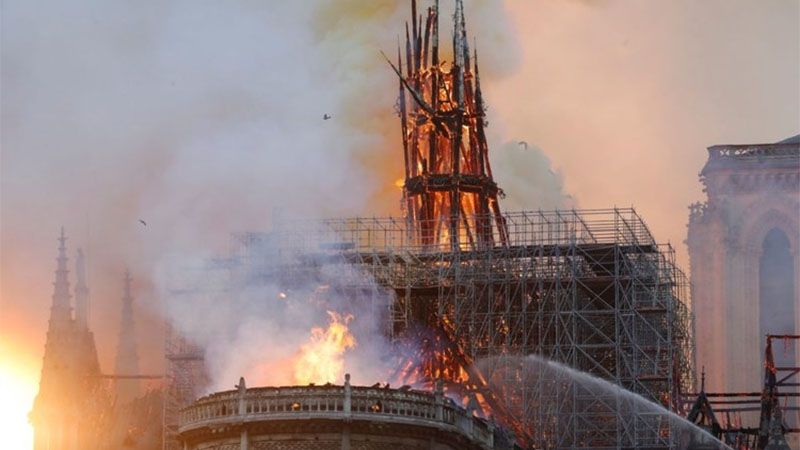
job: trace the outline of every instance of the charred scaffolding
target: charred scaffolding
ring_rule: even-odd
[[[792,425],[799,409],[796,403],[797,393],[799,366],[780,366],[776,364],[773,341],[783,341],[784,345],[800,341],[800,335],[765,335],[765,341],[763,381],[762,391],[738,392],[705,392],[705,373],[698,393],[685,393],[683,401],[687,405],[691,405],[687,418],[733,448],[744,450],[775,450],[788,449],[787,435],[800,433],[800,429]]]
[[[431,384],[444,377],[448,389],[492,415],[517,433],[519,441],[531,446],[551,448],[617,448],[621,445],[642,448],[670,448],[674,443],[662,415],[644,411],[636,414],[611,393],[586,390],[569,380],[550,378],[512,357],[536,354],[601,377],[675,410],[681,407],[679,393],[692,387],[693,352],[690,315],[684,301],[687,282],[675,265],[672,247],[656,244],[641,218],[632,209],[514,212],[502,215],[509,231],[507,246],[472,251],[434,250],[418,242],[401,218],[372,219],[360,218],[278,224],[272,233],[240,235],[241,249],[234,261],[239,275],[280,283],[288,289],[311,280],[326,286],[329,293],[351,298],[356,311],[364,307],[387,308],[386,332],[399,346],[411,341],[419,353],[398,363],[399,381]]]

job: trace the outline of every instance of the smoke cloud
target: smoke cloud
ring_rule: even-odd
[[[555,209],[573,208],[577,206],[575,200],[564,189],[564,182],[562,173],[553,169],[550,159],[543,150],[525,141],[509,142],[495,148],[493,152],[492,165],[493,171],[502,175],[502,187],[506,195],[502,205],[508,210]]]
[[[280,316],[265,318],[264,302],[274,300],[274,286],[242,286],[238,300],[228,303],[197,298],[190,308],[167,295],[166,272],[223,254],[230,246],[230,232],[269,229],[273,210],[306,217],[398,214],[400,193],[393,182],[402,175],[399,126],[394,110],[397,81],[378,51],[393,52],[411,7],[396,1],[237,2],[189,1],[147,4],[90,0],[77,5],[33,5],[28,2],[7,2],[3,13],[2,192],[2,287],[4,332],[27,351],[39,354],[43,346],[58,225],[66,225],[70,253],[81,245],[87,255],[92,293],[92,316],[103,368],[111,370],[125,266],[133,272],[143,371],[161,371],[161,322],[164,311],[196,338],[222,343],[209,351],[228,363],[220,379],[251,370],[244,362],[262,358],[267,348],[279,359],[288,355],[314,326],[326,325],[325,307],[307,312],[302,303],[288,303]],[[467,1],[468,29],[476,39],[486,82],[512,74],[519,63],[519,51],[507,11],[493,1]],[[443,43],[448,42],[449,2],[442,2]],[[241,361],[225,360],[224,353],[242,356]],[[183,323],[200,315],[209,322]],[[289,334],[277,317],[298,331]],[[241,343],[260,342],[253,348]]]
[[[190,264],[225,253],[232,231],[268,229],[274,209],[281,208],[305,217],[397,214],[400,194],[394,183],[402,174],[399,126],[393,112],[397,83],[378,51],[392,53],[410,9],[407,2],[334,0],[292,2],[216,1],[131,2],[99,0],[66,3],[11,0],[2,3],[2,166],[0,172],[1,337],[37,374],[44,341],[58,226],[66,225],[71,253],[81,245],[88,257],[95,334],[104,369],[112,366],[125,265],[133,271],[143,370],[160,371],[163,274],[175,260]],[[500,2],[476,0],[466,2],[467,28],[476,41],[489,110],[491,155],[498,184],[508,192],[507,208],[569,206],[567,191],[585,207],[638,204],[659,238],[684,239],[685,205],[700,197],[696,174],[705,158],[703,147],[712,143],[770,141],[796,133],[798,86],[797,4],[768,1],[769,8],[742,2],[678,2],[631,5],[625,2]],[[233,348],[247,336],[269,329],[255,312],[252,320],[224,333]],[[273,295],[267,289],[244,297],[228,317],[240,322],[253,297]],[[190,311],[174,311],[174,315],[216,311],[211,303]],[[529,141],[529,153],[498,143]],[[300,326],[325,325],[325,311]],[[554,166],[535,147],[545,149]],[[451,2],[442,1],[443,16]]]
[[[382,291],[368,276],[343,266],[327,266],[309,254],[302,255],[305,266],[322,268],[307,270],[284,258],[285,246],[268,239],[253,243],[228,259],[188,261],[184,256],[169,266],[171,274],[158,285],[165,289],[159,294],[167,299],[167,315],[180,334],[205,351],[209,379],[208,391],[229,389],[232,382],[244,375],[249,385],[291,385],[308,382],[342,384],[345,371],[351,372],[355,383],[370,384],[388,378],[392,364],[392,350],[383,331],[391,295]],[[362,289],[372,286],[375,295],[366,300],[337,290],[337,282],[356,276]],[[289,266],[296,269],[289,275],[278,275]],[[312,372],[307,361],[318,359]]]

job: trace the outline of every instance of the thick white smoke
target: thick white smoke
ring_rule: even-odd
[[[233,260],[198,260],[190,264],[183,256],[170,267],[170,276],[158,285],[166,287],[162,295],[171,299],[167,302],[168,316],[180,334],[205,350],[206,362],[210,383],[206,388],[210,391],[230,388],[230,383],[245,375],[249,385],[292,385],[302,381],[342,383],[345,371],[352,372],[354,383],[370,384],[387,379],[393,362],[391,348],[381,326],[386,323],[390,294],[376,289],[377,294],[364,301],[335,289],[338,282],[347,277],[358,276],[364,289],[372,283],[371,279],[342,266],[328,266],[319,270],[296,267],[290,276],[276,274],[279,249],[268,242],[249,247],[246,258],[241,253]],[[303,346],[311,343],[312,328],[327,329],[331,322],[331,315],[339,316],[353,342],[334,355],[324,355],[319,366],[336,367],[326,372],[336,374],[328,378],[297,376],[298,369],[308,369],[299,361]],[[307,258],[306,263],[313,267],[322,262]]]
[[[49,277],[55,231],[63,222],[71,236],[71,248],[82,245],[87,252],[93,296],[93,327],[100,342],[114,342],[119,312],[120,281],[124,266],[130,267],[137,285],[138,327],[142,344],[143,370],[156,373],[160,365],[161,310],[175,300],[166,295],[165,273],[175,260],[189,265],[224,253],[231,231],[266,230],[275,207],[304,217],[398,214],[399,193],[393,182],[402,175],[399,125],[393,110],[398,83],[378,51],[392,54],[410,13],[410,3],[390,0],[366,1],[251,2],[179,1],[158,4],[89,0],[80,4],[53,4],[45,8],[22,1],[4,4],[3,67],[3,255],[15,255],[15,266],[4,265],[4,275],[16,283],[3,294],[41,299],[28,314],[37,318],[47,309]],[[519,64],[519,51],[505,6],[492,0],[466,1],[467,27],[477,44],[484,84],[514,72]],[[174,318],[207,316],[228,321],[222,341],[235,345],[282,333],[259,321],[257,314],[240,314],[251,302],[240,305],[176,305]],[[255,354],[234,350],[229,372],[241,371]],[[451,2],[442,1],[442,44],[448,46]],[[495,176],[501,186],[518,176],[498,164]],[[102,361],[110,361],[114,345],[100,345]],[[324,315],[312,321],[294,321],[297,328],[323,324]],[[273,352],[297,343],[265,341]],[[269,293],[253,293],[244,299],[269,298]],[[537,199],[524,199],[525,206],[538,207]],[[420,1],[420,13],[430,4]]]
[[[509,141],[495,148],[492,153],[492,168],[501,182],[501,186],[506,194],[502,204],[508,210],[553,209],[573,208],[577,206],[575,201],[564,189],[564,182],[562,174],[553,168],[550,160],[543,150],[536,146],[525,141]]]

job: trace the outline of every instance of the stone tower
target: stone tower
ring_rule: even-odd
[[[690,206],[687,242],[691,266],[692,299],[696,322],[697,365],[706,367],[709,391],[749,391],[761,385],[762,359],[766,334],[800,334],[800,251],[800,135],[774,144],[738,145],[719,145],[708,148],[709,158],[700,174],[707,200]],[[799,349],[788,348],[776,351],[776,364],[780,366],[797,365]]]
[[[118,340],[118,345],[115,363],[115,374],[124,376],[137,375],[139,371],[139,362],[133,310],[133,298],[131,290],[132,279],[129,270],[125,272],[121,317]],[[123,404],[138,397],[140,393],[140,384],[138,379],[121,379],[116,380],[117,404]]]
[[[63,449],[68,450],[89,448],[96,439],[99,418],[94,413],[100,385],[100,372],[93,334],[86,326],[79,326],[72,316],[70,288],[68,276],[66,249],[66,238],[62,227],[59,244],[53,296],[39,388],[30,416],[34,431],[34,450]]]

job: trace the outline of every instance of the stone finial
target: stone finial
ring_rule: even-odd
[[[343,405],[345,416],[350,416],[352,407],[352,390],[350,382],[350,373],[345,373],[344,393],[345,395]]]
[[[441,379],[437,379],[435,383],[435,393],[439,395],[443,395],[444,393],[444,381]]]
[[[238,415],[244,415],[247,413],[246,392],[246,385],[244,377],[240,377],[239,384],[235,386],[238,390]],[[245,446],[241,448],[246,448]]]

